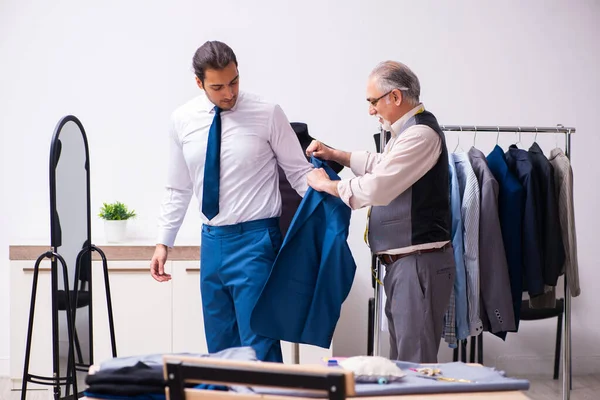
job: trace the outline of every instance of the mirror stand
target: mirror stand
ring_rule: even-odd
[[[62,118],[55,128],[50,153],[50,182],[51,250],[40,255],[36,261],[33,274],[32,290],[27,333],[21,399],[26,399],[27,382],[53,386],[54,400],[61,399],[61,386],[65,386],[66,398],[76,399],[82,395],[77,388],[77,371],[87,372],[94,361],[94,356],[92,297],[92,253],[96,252],[101,257],[102,263],[112,354],[112,358],[117,356],[107,260],[104,251],[91,243],[91,223],[89,153],[86,134],[80,121],[75,116],[69,115]],[[51,259],[50,277],[51,283],[52,342],[53,373],[51,377],[36,375],[29,373],[32,345],[35,307],[40,265],[44,259]],[[76,321],[76,309],[88,307],[86,328],[88,335],[88,363],[84,362]],[[66,370],[61,372],[61,354],[59,344],[61,337],[61,329],[66,332],[67,340]],[[66,323],[61,323],[58,311],[65,311]],[[73,286],[69,284],[68,276],[74,276]],[[77,352],[77,363],[75,358]]]

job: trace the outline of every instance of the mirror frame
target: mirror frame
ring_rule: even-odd
[[[59,139],[63,127],[69,122],[74,122],[78,127],[83,138],[85,153],[86,186],[86,197],[87,201],[86,220],[87,226],[85,243],[91,247],[91,207],[89,151],[87,136],[82,124],[78,118],[72,115],[67,115],[58,122],[55,128],[51,143],[50,158],[50,174],[49,178],[50,188],[50,210],[51,232],[51,244],[53,251],[59,253],[58,249],[62,244],[62,234],[59,216],[57,212],[56,195],[56,170],[60,158],[61,146]]]

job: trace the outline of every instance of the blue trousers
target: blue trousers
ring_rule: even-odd
[[[250,346],[256,351],[257,358],[262,361],[283,362],[280,341],[255,334],[250,328],[250,316],[258,297],[268,278],[277,254],[281,246],[282,238],[277,217],[218,227],[203,225],[202,230],[200,282],[205,332],[209,352],[214,353],[231,347]]]

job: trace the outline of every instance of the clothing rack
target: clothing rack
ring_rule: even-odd
[[[571,161],[571,135],[577,131],[574,127],[566,127],[559,124],[555,127],[519,126],[486,126],[464,125],[441,125],[440,127],[443,132],[471,132],[476,134],[481,132],[488,133],[496,133],[498,138],[501,133],[512,133],[519,134],[519,141],[521,133],[530,134],[565,134],[565,155]],[[563,329],[563,339],[562,343],[563,351],[563,400],[570,400],[571,350],[571,296],[567,281],[566,271],[564,277],[564,295],[565,299],[564,308],[564,315],[565,321]],[[373,355],[380,355],[380,331],[382,311],[381,306],[382,299],[379,284],[375,284],[374,335]],[[379,281],[382,277],[382,271],[381,264],[377,260],[376,267],[376,276]],[[386,135],[380,133],[380,152],[384,151]]]

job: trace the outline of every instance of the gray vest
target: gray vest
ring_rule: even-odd
[[[450,206],[448,154],[444,136],[434,115],[427,111],[414,115],[404,126],[403,130],[413,125],[426,125],[432,128],[440,137],[442,141],[442,152],[435,166],[430,170],[419,180],[396,198],[388,206],[376,206],[372,207],[369,220],[369,229],[368,240],[372,253],[376,253],[416,245],[451,240],[451,217]]]

